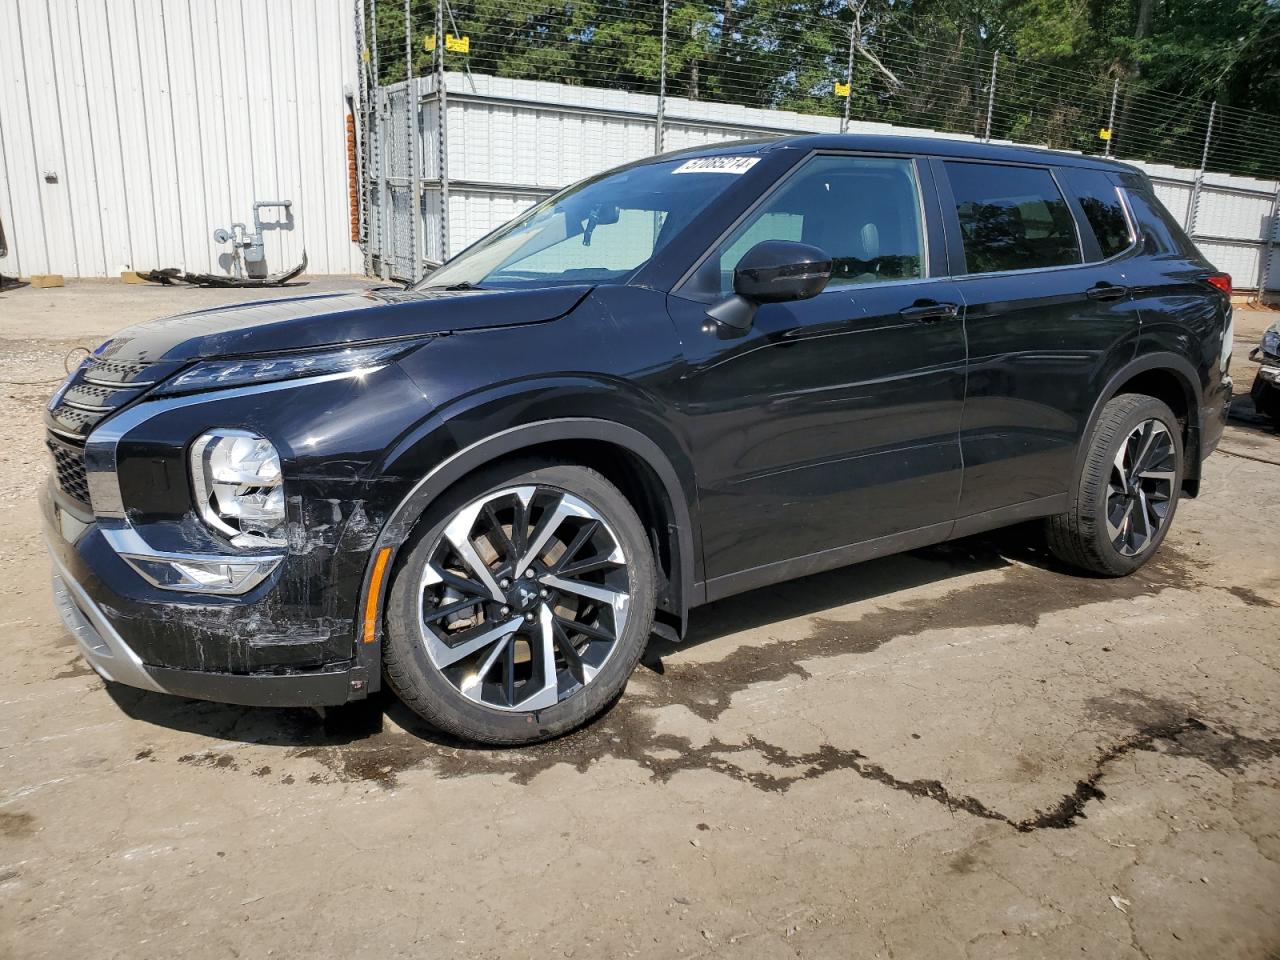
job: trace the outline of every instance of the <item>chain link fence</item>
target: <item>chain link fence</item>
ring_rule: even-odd
[[[398,139],[386,136],[387,123],[410,133],[409,164],[423,173],[425,188],[416,206],[425,226],[420,239],[398,238],[395,255],[373,258],[394,261],[407,242],[429,260],[449,254],[449,173],[456,165],[448,151],[448,124],[428,118],[448,116],[448,97],[475,98],[488,79],[550,82],[580,91],[585,105],[618,93],[634,94],[627,107],[646,114],[654,153],[685,145],[691,105],[778,112],[793,119],[768,132],[807,129],[868,129],[867,123],[1082,152],[1197,171],[1184,207],[1184,223],[1194,235],[1205,172],[1280,180],[1280,117],[1186,98],[1150,89],[1133,75],[1087,75],[1005,55],[978,29],[963,30],[931,22],[917,29],[863,21],[852,5],[837,6],[825,17],[787,5],[756,6],[731,0],[617,0],[550,3],[545,0],[362,0],[361,51],[367,95],[366,170],[384,177],[366,192],[369,214],[365,234],[391,238],[399,221],[392,208],[402,206],[400,167],[379,166],[373,154]],[[1235,184],[1243,202],[1271,207],[1275,184]],[[1241,242],[1264,245],[1274,219]],[[393,89],[421,102],[423,110],[402,109]],[[669,108],[676,102],[686,117],[673,117]]]

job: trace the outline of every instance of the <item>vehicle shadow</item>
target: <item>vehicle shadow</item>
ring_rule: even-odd
[[[639,669],[662,674],[664,658],[723,637],[940,582],[968,573],[1001,570],[1015,561],[1079,577],[1078,572],[1062,567],[1045,554],[1037,523],[1023,525],[846,567],[728,598],[693,611],[684,641],[678,644],[652,635]],[[385,690],[365,702],[337,709],[247,707],[180,698],[107,683],[108,693],[126,715],[143,722],[216,740],[300,748],[343,745],[366,739],[380,730],[383,713],[399,727],[421,739],[449,748],[482,749],[434,729]]]
[[[1250,432],[1272,437],[1280,435],[1280,427],[1269,417],[1259,412],[1255,407],[1250,392],[1255,377],[1247,374],[1240,378],[1240,382],[1236,385],[1231,404],[1228,420],[1229,425],[1244,428]]]

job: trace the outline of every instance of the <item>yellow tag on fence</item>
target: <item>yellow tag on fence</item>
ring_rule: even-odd
[[[1112,137],[1112,131],[1108,128],[1101,128],[1098,133],[1099,138],[1104,141],[1109,141]]]
[[[469,54],[469,36],[455,36],[445,35],[445,49],[449,52],[465,54]],[[424,37],[423,43],[424,49],[428,52],[435,52],[437,42],[436,35],[432,34]]]
[[[837,81],[834,85],[834,92],[837,97],[846,97],[850,95],[851,91],[851,83],[842,83]]]

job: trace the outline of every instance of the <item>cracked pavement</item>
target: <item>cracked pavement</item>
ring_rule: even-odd
[[[31,492],[46,472],[39,413],[67,350],[137,318],[234,299],[235,293],[86,284],[0,294],[4,416],[0,417],[0,617],[10,646],[0,665],[0,957],[447,956],[488,957],[1028,957],[1275,958],[1280,954],[1280,556],[1275,544],[1280,439],[1245,412],[1207,466],[1202,497],[1181,502],[1172,535],[1154,562],[1122,582],[1075,577],[1046,561],[1031,530],[1016,530],[872,562],[739,597],[694,612],[687,644],[654,642],[620,702],[588,730],[530,750],[476,750],[442,739],[393,702],[381,733],[329,732],[314,711],[235,708],[103,687],[55,619]],[[1266,315],[1237,316],[1236,393],[1245,395],[1255,367],[1243,359]]]

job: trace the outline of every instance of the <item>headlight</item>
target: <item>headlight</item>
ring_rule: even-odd
[[[376,370],[398,356],[420,344],[421,340],[410,342],[401,341],[307,353],[202,362],[160,385],[153,395],[169,395],[279,381],[301,377],[348,374],[355,375]]]
[[[275,446],[265,438],[243,430],[216,429],[199,436],[190,449],[190,471],[198,509],[207,524],[228,537],[236,547],[280,546],[286,543],[284,533],[285,512],[280,459]]]
[[[1272,327],[1264,333],[1262,341],[1262,349],[1264,353],[1273,356],[1280,356],[1280,328]]]

